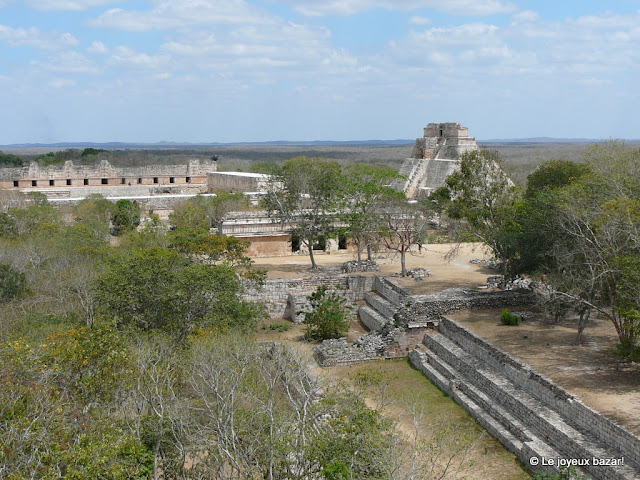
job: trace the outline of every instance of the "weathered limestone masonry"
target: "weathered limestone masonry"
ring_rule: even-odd
[[[595,479],[615,480],[640,479],[640,438],[584,405],[576,398],[546,378],[450,319],[443,317],[439,324],[439,332],[431,331],[424,336],[423,343],[409,355],[410,361],[446,393],[450,395],[510,450],[532,471],[542,470],[552,473],[558,472],[558,459],[578,459],[582,464],[581,469]],[[623,465],[598,466],[593,464],[600,459],[615,459]]]
[[[247,301],[254,301],[264,305],[267,309],[271,318],[291,318],[294,322],[301,320],[296,317],[296,312],[300,310],[301,298],[305,298],[321,285],[325,285],[341,290],[344,296],[352,302],[364,299],[365,294],[373,289],[374,276],[360,275],[322,275],[310,277],[286,279],[268,280],[260,287],[246,286],[243,299]]]
[[[227,190],[233,192],[264,192],[267,188],[267,183],[270,176],[265,174],[241,172],[222,172],[212,171],[207,174],[208,193],[214,193],[218,190]]]
[[[463,153],[477,149],[475,138],[468,136],[468,129],[458,123],[429,123],[424,129],[424,137],[416,139],[411,158],[406,159],[399,172],[407,179],[397,186],[402,189],[408,198],[417,198],[429,195],[434,190],[443,185],[447,177],[458,169],[460,157]]]
[[[530,290],[482,291],[464,288],[450,288],[434,294],[413,296],[410,303],[398,311],[395,317],[401,326],[415,324],[425,324],[431,322],[437,322],[442,315],[462,310],[476,310],[496,308],[516,307],[535,303],[535,293]]]
[[[368,361],[406,357],[421,342],[426,332],[437,328],[441,315],[462,309],[481,309],[520,306],[533,303],[535,295],[529,291],[476,291],[468,289],[450,289],[431,295],[411,296],[409,291],[401,287],[391,279],[383,277],[376,277],[372,291],[365,294],[366,305],[360,306],[358,314],[361,322],[371,331],[357,339],[351,346],[345,339],[324,342],[315,349],[315,356],[320,366],[329,366],[349,364]]]
[[[83,197],[91,193],[100,193],[103,188],[116,187],[125,195],[128,187],[137,189],[134,195],[150,195],[156,193],[183,193],[186,187],[202,192],[206,191],[207,179],[207,172],[216,171],[216,163],[209,160],[194,159],[183,165],[150,165],[142,167],[115,167],[105,160],[96,165],[87,166],[81,165],[75,166],[72,161],[67,161],[62,165],[41,166],[38,162],[32,162],[26,167],[0,168],[0,188],[17,189],[24,191],[40,191],[51,197]],[[160,188],[163,192],[155,192]],[[176,192],[176,186],[180,191]]]
[[[394,320],[395,313],[410,297],[408,291],[400,286],[394,281],[385,277],[375,277],[372,287],[373,291],[367,292],[364,298],[367,304],[359,307],[359,318],[371,331],[359,338],[350,345],[345,338],[325,341],[314,349],[314,355],[318,363],[323,367],[339,365],[345,365],[380,360],[406,357],[411,350],[420,342],[425,332],[425,326],[415,326],[399,328]]]

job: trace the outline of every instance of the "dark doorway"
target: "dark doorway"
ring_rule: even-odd
[[[292,235],[291,240],[291,250],[292,252],[296,252],[300,251],[300,246],[301,244],[299,236],[295,235]]]
[[[326,237],[322,236],[318,239],[318,240],[313,246],[313,250],[319,250],[323,251],[326,249],[326,245],[327,241],[326,242]]]
[[[346,250],[347,248],[347,236],[344,234],[340,234],[338,237],[338,249],[341,250]]]

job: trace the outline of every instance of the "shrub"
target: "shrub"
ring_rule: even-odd
[[[26,278],[25,274],[14,269],[10,266],[5,264],[0,264],[0,304],[18,298],[24,294],[26,290]]]
[[[307,312],[303,312],[305,319],[303,323],[307,325],[304,336],[306,340],[317,341],[321,341],[326,339],[339,338],[348,331],[349,325],[349,318],[351,310],[344,297],[335,292],[328,292],[328,286],[322,285],[308,297],[311,305],[311,311]]]
[[[503,309],[501,313],[500,320],[503,325],[510,325],[515,326],[519,324],[522,318],[521,316],[514,314],[508,309]]]

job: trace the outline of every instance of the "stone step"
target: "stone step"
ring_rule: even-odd
[[[409,356],[411,363],[422,372],[440,388],[448,394],[477,420],[480,425],[491,435],[499,440],[507,449],[516,454],[521,461],[528,464],[529,459],[533,456],[540,458],[555,458],[559,456],[557,452],[544,442],[529,432],[519,438],[498,418],[485,409],[481,404],[477,403],[471,395],[467,395],[468,390],[461,388],[461,382],[448,380],[437,370],[444,365],[437,365],[442,360],[429,358],[429,352],[416,349]],[[556,473],[557,469],[541,466],[534,470],[542,470],[551,473]]]
[[[559,414],[516,386],[503,376],[498,374],[480,360],[465,352],[445,336],[440,334],[426,334],[424,340],[427,350],[451,366],[467,384],[486,395],[485,405],[492,403],[502,405],[506,409],[534,435],[546,443],[561,446],[566,458],[578,457],[587,459],[594,458],[611,458],[611,451],[590,434],[568,423]],[[618,476],[612,478],[629,479],[636,478],[632,468],[627,466],[608,467]],[[591,473],[599,467],[585,467],[586,473]],[[475,395],[476,400],[482,399],[467,387],[467,392]]]
[[[402,303],[405,297],[405,296],[395,289],[393,284],[391,280],[382,277],[378,277],[374,284],[374,291],[382,297],[387,301],[394,306],[399,307]]]
[[[381,330],[384,325],[388,323],[388,319],[383,316],[375,310],[367,305],[364,305],[359,307],[358,311],[359,317],[362,322],[370,331],[374,331]]]
[[[391,320],[393,319],[393,316],[398,309],[387,300],[376,292],[370,292],[365,294],[365,300],[369,306],[378,312],[383,316]]]
[[[462,377],[458,372],[428,349],[424,349],[423,356],[426,361],[442,379],[447,379],[447,384],[452,392],[452,395],[457,390],[468,398],[501,425],[501,427],[510,435],[502,434],[507,437],[514,437],[509,441],[517,447],[521,448],[523,442],[531,440],[531,434],[524,425],[516,419],[499,404],[494,401],[477,388],[469,383],[464,381],[459,381]]]

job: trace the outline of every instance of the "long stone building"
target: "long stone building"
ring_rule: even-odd
[[[115,167],[105,159],[94,166],[74,165],[72,161],[67,161],[62,165],[54,165],[44,166],[34,161],[23,167],[7,168],[0,168],[0,188],[13,189],[24,192],[39,191],[51,198],[82,197],[94,193],[101,193],[105,195],[138,196],[166,193],[190,193],[207,192],[207,173],[216,170],[216,161],[193,159],[183,165],[150,165],[139,167]]]

